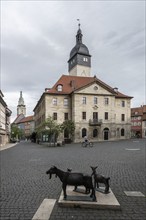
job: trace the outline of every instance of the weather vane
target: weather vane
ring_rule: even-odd
[[[80,19],[77,19],[77,21],[79,22],[78,25],[80,29]]]

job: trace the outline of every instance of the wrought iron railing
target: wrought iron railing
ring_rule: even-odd
[[[94,126],[103,124],[102,123],[102,119],[90,119],[89,121],[89,125]]]

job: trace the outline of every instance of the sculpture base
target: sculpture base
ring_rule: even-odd
[[[106,193],[105,193],[105,189],[100,187],[101,188],[96,188],[95,190],[101,193],[105,194],[107,194],[111,192],[109,191]]]
[[[116,198],[111,189],[109,189],[110,193],[106,194],[96,191],[96,195],[97,201],[98,202],[92,201],[92,198],[90,198],[90,194],[85,194],[74,191],[73,192],[74,187],[70,186],[67,186],[67,195],[68,195],[66,200],[64,200],[63,193],[63,191],[62,191],[59,199],[58,202],[59,205],[65,207],[73,207],[84,208],[101,209],[107,209],[116,210],[120,210],[120,205]],[[79,189],[86,191],[84,187],[79,187]],[[105,189],[101,187],[101,191],[103,189]]]

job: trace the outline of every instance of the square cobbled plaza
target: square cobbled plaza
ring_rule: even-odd
[[[107,142],[96,142],[93,147],[82,147],[80,143],[76,144],[67,144],[63,146],[50,147],[46,145],[32,143],[28,141],[19,143],[11,146],[7,145],[5,149],[1,149],[0,153],[1,171],[0,177],[1,179],[1,205],[0,214],[1,220],[88,220],[142,220],[146,219],[146,193],[145,158],[146,154],[145,149],[146,141],[143,139],[130,139],[130,140]],[[98,166],[96,170],[98,174],[100,174],[106,177],[110,177],[109,186],[110,184],[110,191],[107,195],[102,192],[96,191],[97,202],[87,201],[87,205],[82,205],[85,201],[77,201],[80,196],[72,194],[75,201],[61,200],[62,188],[62,184],[59,178],[54,176],[53,174],[51,180],[45,172],[53,166],[54,166],[66,172],[68,168],[72,170],[68,172],[79,172],[91,175],[92,171],[90,166]],[[113,202],[112,194],[118,205],[117,209]],[[68,185],[67,190],[67,194],[69,194],[70,188]],[[105,186],[100,184],[100,190]],[[104,203],[104,198],[107,203]],[[90,197],[88,194],[86,197]]]

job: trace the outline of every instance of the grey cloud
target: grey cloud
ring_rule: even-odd
[[[55,82],[59,79],[62,74],[67,74],[68,70],[68,65],[69,53],[75,44],[78,25],[76,18],[80,18],[83,37],[83,42],[89,49],[92,59],[92,66],[91,71],[92,75],[96,74],[101,80],[114,87],[118,87],[121,92],[125,92],[128,95],[136,94],[136,90],[141,95],[139,99],[144,101],[144,95],[139,87],[144,88],[143,81],[143,77],[145,70],[144,65],[145,61],[144,46],[145,44],[144,39],[145,35],[144,28],[145,21],[144,20],[143,2],[121,2],[81,1],[77,2],[71,1],[67,2],[59,1],[54,2],[50,1],[44,2],[39,2],[35,1],[31,2],[2,2],[2,39],[1,43],[2,47],[1,51],[2,65],[1,71],[2,85],[3,93],[8,92],[8,98],[13,90],[19,95],[21,89],[27,96],[27,102],[29,113],[46,87],[52,87]],[[15,108],[17,104],[15,99]],[[127,81],[130,84],[127,86]]]

